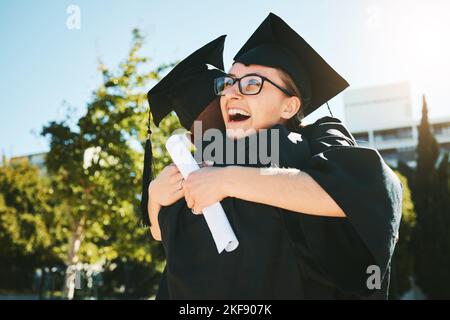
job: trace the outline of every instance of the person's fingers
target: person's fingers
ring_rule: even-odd
[[[172,163],[168,165],[163,169],[164,175],[169,176],[170,176],[179,172],[179,171],[176,165]]]
[[[174,197],[176,200],[177,201],[182,198],[184,197],[184,191],[183,189],[179,189],[181,190],[177,190],[174,194]]]
[[[170,175],[169,182],[172,184],[176,184],[178,185],[183,179],[183,177],[181,173],[177,173],[175,174],[171,176]]]
[[[178,168],[174,165],[170,165],[168,168],[168,173],[171,177],[172,176],[179,173],[179,172]]]
[[[194,201],[190,198],[188,197],[187,199],[185,195],[187,205],[189,208],[193,208],[194,204]]]
[[[174,184],[175,188],[175,192],[181,190],[183,190],[183,181],[185,180],[181,179],[177,181]]]
[[[175,165],[172,163],[168,165],[164,168],[164,170],[169,171],[174,169]]]
[[[183,182],[183,188],[186,189],[190,189],[192,186],[192,177],[190,174]]]

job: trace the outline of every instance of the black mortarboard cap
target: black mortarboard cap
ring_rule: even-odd
[[[290,76],[300,91],[303,99],[303,115],[306,116],[315,110],[349,86],[346,80],[341,77],[308,43],[285,22],[281,18],[271,12],[235,56],[233,61],[242,63],[246,65],[254,64],[283,69]]]
[[[225,35],[223,35],[214,40],[197,50],[179,63],[147,93],[147,98],[150,106],[148,128],[148,134],[145,146],[144,162],[141,203],[142,222],[144,226],[150,226],[147,204],[148,204],[148,188],[150,183],[153,178],[152,171],[152,154],[150,122],[150,116],[152,116],[154,124],[159,127],[161,120],[171,112],[175,111],[183,127],[189,130],[194,122],[201,114],[206,118],[213,120],[220,116],[220,108],[217,103],[217,98],[214,91],[214,79],[224,74],[223,54]],[[208,108],[212,107],[211,111],[204,110]]]
[[[213,82],[215,78],[224,75],[223,54],[225,34],[207,44],[190,55],[185,59],[176,65],[174,69],[150,90],[147,95],[154,123],[158,126],[161,120],[172,111],[175,111],[183,127],[189,129],[198,116],[215,97]]]

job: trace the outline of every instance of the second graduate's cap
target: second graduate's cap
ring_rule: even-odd
[[[175,66],[175,68],[150,90],[147,96],[153,118],[154,123],[158,126],[161,120],[172,111],[175,111],[183,127],[189,130],[193,123],[205,108],[215,97],[213,82],[215,78],[224,75],[223,54],[225,35],[223,35],[214,40],[197,50]]]

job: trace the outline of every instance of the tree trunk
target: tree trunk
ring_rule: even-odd
[[[77,272],[76,265],[78,261],[78,253],[82,242],[84,237],[84,230],[85,218],[83,215],[78,221],[78,222],[72,233],[72,236],[70,244],[68,258],[66,263],[67,267],[66,272],[64,284],[64,297],[69,300],[72,300],[74,297],[76,281]]]

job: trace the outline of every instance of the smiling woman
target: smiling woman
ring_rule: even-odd
[[[191,173],[183,183],[176,167],[169,166],[150,184],[148,205],[153,236],[164,244],[167,260],[158,295],[159,299],[304,299],[375,298],[386,298],[389,281],[390,260],[395,246],[401,212],[401,183],[375,150],[358,147],[353,137],[337,118],[325,117],[310,125],[294,127],[291,132],[287,126],[309,114],[347,87],[348,83],[338,74],[293,30],[280,17],[270,14],[236,55],[234,63],[228,74],[222,74],[214,79],[214,92],[220,96],[220,109],[226,131],[226,140],[247,145],[243,155],[245,161],[236,166],[235,157],[228,158],[229,149],[224,147],[224,165],[215,164]],[[218,255],[205,222],[201,215],[202,209],[220,201],[240,243],[235,251]],[[247,161],[267,143],[279,145],[279,167],[273,167],[258,160],[254,163]],[[368,272],[375,264],[380,270],[377,289],[367,285]],[[268,141],[261,139],[264,129],[274,133]],[[196,95],[194,88],[185,88],[184,94]],[[204,84],[203,92],[207,92],[212,84]]]
[[[287,90],[281,77],[282,71],[277,69],[258,65],[251,65],[247,66],[238,62],[233,65],[228,75],[215,80],[215,88],[216,94],[221,95],[221,108],[228,136],[236,138],[242,137],[240,132],[265,128],[269,128],[276,124],[285,124],[299,112],[301,103],[300,98]]]

